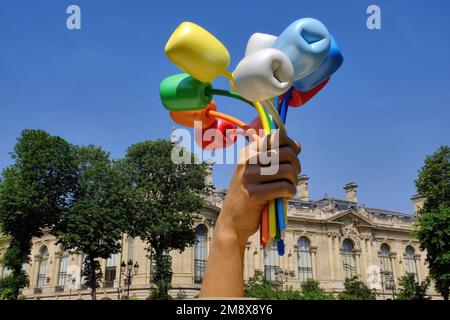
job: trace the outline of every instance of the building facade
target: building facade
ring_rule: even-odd
[[[406,214],[366,207],[357,203],[357,185],[353,183],[345,185],[346,200],[341,200],[328,197],[315,201],[309,199],[307,176],[301,175],[299,179],[297,196],[289,201],[287,229],[285,235],[285,256],[279,257],[275,247],[264,247],[260,245],[258,232],[249,239],[246,250],[244,276],[246,281],[258,271],[264,272],[266,279],[276,282],[279,286],[291,286],[297,290],[309,278],[316,279],[327,292],[336,294],[343,291],[345,278],[356,275],[370,287],[376,289],[379,299],[390,299],[398,288],[398,278],[410,271],[420,282],[428,276],[424,252],[419,250],[419,242],[410,235],[414,229],[414,214]],[[84,285],[80,275],[82,268],[82,254],[71,255],[60,247],[53,236],[46,232],[43,237],[34,239],[29,264],[23,267],[29,274],[30,286],[21,292],[27,299],[90,299],[90,292]],[[195,216],[196,244],[182,252],[173,252],[173,288],[170,294],[175,298],[192,298],[198,295],[217,218],[227,191],[214,189],[212,182],[212,163],[207,180],[208,187],[204,194],[206,204],[203,211]],[[97,295],[97,299],[119,299],[127,295],[141,299],[147,298],[152,285],[152,262],[146,250],[147,244],[139,239],[134,239],[124,235],[122,241],[122,252],[101,261],[104,278]],[[130,271],[137,274],[128,283],[125,274],[121,272],[121,263],[131,261]],[[421,206],[421,198],[417,196],[412,198],[416,210]],[[432,298],[440,298],[431,286],[428,292]],[[1,268],[3,276],[8,275],[8,270]],[[139,268],[135,270],[136,262]]]

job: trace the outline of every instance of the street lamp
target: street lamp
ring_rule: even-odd
[[[380,272],[382,276],[381,279],[381,284],[383,292],[383,299],[384,297],[384,285],[386,285],[386,289],[389,289],[389,287],[392,291],[392,298],[394,301],[395,297],[395,281],[392,273],[386,270]],[[386,281],[384,282],[383,280],[385,279]]]
[[[123,274],[125,278],[124,280],[124,284],[127,285],[127,297],[129,298],[131,279],[138,274],[139,266],[138,262],[136,261],[133,266],[133,261],[130,259],[127,264],[123,260],[120,266],[121,275],[122,274]]]
[[[284,271],[281,267],[276,267],[275,271],[274,272],[276,285],[282,287],[284,283],[288,282],[290,276],[292,276],[288,271]]]

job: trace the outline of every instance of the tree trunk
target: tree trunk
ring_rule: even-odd
[[[96,273],[95,262],[94,258],[90,257],[91,270],[91,294],[92,300],[96,300],[96,290],[97,284]]]

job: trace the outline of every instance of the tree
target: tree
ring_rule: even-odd
[[[319,282],[313,279],[308,279],[306,282],[302,283],[301,288],[302,295],[304,300],[335,300],[334,296],[330,294],[326,294],[324,289],[320,287],[320,286]]]
[[[415,234],[419,240],[421,250],[426,250],[427,254],[426,260],[428,264],[431,278],[434,280],[435,287],[447,301],[450,293],[450,147],[446,146],[442,146],[432,155],[427,157],[416,181],[416,186],[419,193],[425,197],[424,207],[419,212],[417,222],[417,230]]]
[[[345,279],[344,286],[344,292],[339,295],[339,300],[376,300],[376,295],[374,290],[368,288],[365,283],[359,280],[358,276],[353,276],[353,277]]]
[[[254,276],[249,279],[246,283],[244,287],[244,296],[247,297],[257,298],[263,300],[302,300],[303,298],[301,294],[298,290],[294,290],[290,287],[285,290],[277,286],[272,282],[265,279],[263,272],[259,271],[255,271]]]
[[[71,206],[74,182],[76,178],[76,157],[73,147],[60,137],[52,136],[41,130],[24,130],[18,140],[11,155],[14,163],[3,171],[0,186],[0,225],[3,233],[11,238],[3,259],[3,264],[11,270],[13,280],[5,282],[2,290],[5,290],[5,286],[11,286],[8,296],[17,299],[20,289],[28,284],[27,276],[22,269],[22,265],[28,261],[31,248],[32,237],[38,237],[42,235],[42,229],[51,227],[57,222],[62,211]]]
[[[109,155],[100,148],[92,146],[77,148],[78,160],[78,177],[76,191],[73,195],[74,205],[61,213],[60,221],[53,231],[62,247],[68,250],[86,255],[83,265],[82,275],[86,284],[91,290],[92,299],[96,300],[96,290],[99,286],[102,274],[98,258],[107,259],[110,255],[119,252],[121,247],[120,242],[125,226],[125,207],[127,202],[125,184],[121,173],[109,158]]]
[[[204,164],[196,164],[194,156],[183,149],[179,153],[191,160],[191,164],[177,164],[171,161],[171,155],[173,146],[170,142],[163,140],[140,142],[128,148],[126,156],[121,162],[121,168],[128,182],[128,187],[130,198],[128,209],[129,228],[128,233],[134,237],[139,237],[147,242],[149,246],[150,257],[155,263],[153,278],[157,287],[152,292],[153,299],[167,299],[172,277],[170,250],[184,251],[186,247],[194,244],[195,238],[193,227],[194,219],[192,214],[201,210],[203,206],[203,200],[199,193],[204,187],[204,180],[206,173]]]
[[[401,287],[397,296],[397,300],[427,300],[426,296],[427,292],[430,282],[429,278],[428,278],[420,283],[416,281],[414,274],[408,273],[399,279],[399,284]]]

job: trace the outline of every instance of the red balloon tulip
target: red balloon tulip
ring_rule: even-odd
[[[311,90],[305,92],[301,92],[294,88],[292,88],[290,101],[289,102],[289,106],[294,107],[298,107],[302,106],[312,98],[328,83],[330,78],[327,78]],[[281,102],[284,97],[284,95],[281,96]]]
[[[237,139],[237,135],[234,131],[237,129],[236,125],[228,121],[221,119],[217,119],[210,127],[199,130],[200,129],[195,129],[195,142],[205,150],[210,151],[222,148],[226,148],[231,145],[235,143]]]
[[[263,128],[263,126],[259,117],[255,117],[248,126],[251,128],[247,130],[246,133],[245,137],[247,141],[251,142],[254,140],[250,141],[249,138],[250,136],[254,134],[261,136],[264,136],[265,134]]]

